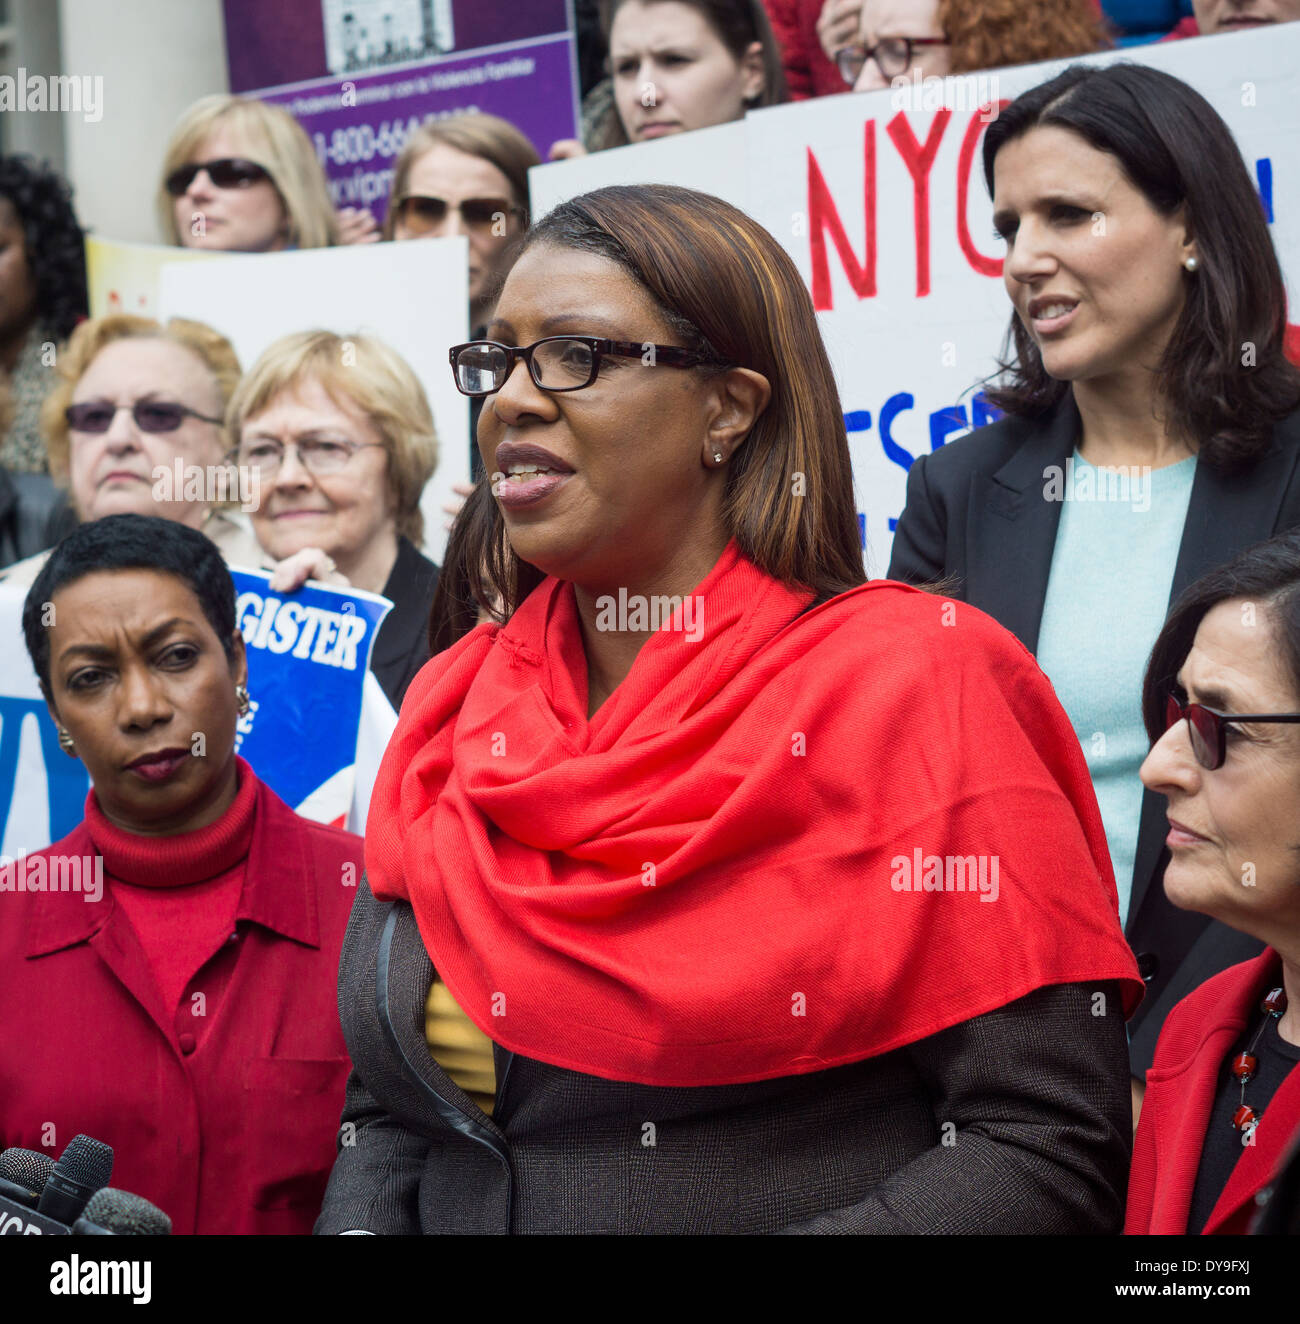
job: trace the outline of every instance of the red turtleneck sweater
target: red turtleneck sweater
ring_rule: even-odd
[[[0,881],[0,1146],[21,1146],[58,1156],[79,1131],[114,1147],[112,1186],[143,1195],[170,1215],[175,1233],[310,1233],[333,1161],[348,1064],[337,1013],[337,970],[344,931],[362,869],[361,838],[298,817],[240,759],[237,798],[222,818],[203,830],[165,838],[136,836],[108,824],[91,792],[84,822],[60,842],[30,857]]]
[[[112,893],[150,959],[150,967],[164,1007],[173,1018],[186,988],[211,957],[236,934],[235,915],[242,889],[254,824],[258,782],[255,777],[242,777],[233,803],[222,818],[203,829],[170,837],[146,837],[116,828],[103,814],[93,794],[88,797],[84,825],[104,861],[104,872],[112,881]],[[219,988],[209,979],[190,1009],[196,1038],[201,1038],[224,988],[224,978]]]

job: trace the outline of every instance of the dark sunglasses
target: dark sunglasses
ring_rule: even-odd
[[[268,170],[255,162],[240,158],[223,158],[204,162],[186,164],[178,168],[166,177],[166,187],[171,196],[180,197],[187,192],[200,170],[206,171],[213,185],[222,189],[246,188],[262,180],[270,178]]]
[[[503,197],[478,197],[466,199],[454,205],[441,197],[411,194],[400,199],[394,206],[394,215],[416,236],[429,232],[443,224],[452,209],[458,210],[466,226],[472,230],[490,229],[499,218],[514,215],[522,219],[524,210]]]
[[[1167,731],[1184,718],[1188,724],[1192,750],[1199,764],[1208,770],[1216,770],[1222,766],[1226,757],[1226,726],[1238,723],[1300,723],[1300,714],[1223,714],[1199,704],[1183,704],[1171,693],[1166,700],[1165,718]]]
[[[221,418],[212,418],[179,403],[138,399],[133,405],[114,405],[105,401],[92,401],[69,405],[65,411],[65,418],[70,428],[83,433],[102,434],[109,430],[119,409],[128,408],[139,431],[147,433],[162,433],[176,431],[188,416],[213,424],[222,424]]]
[[[638,358],[647,366],[697,367],[707,364],[721,366],[718,360],[681,347],[583,336],[550,336],[522,348],[485,340],[465,343],[450,348],[450,360],[458,390],[471,397],[492,394],[503,387],[519,358],[525,359],[535,385],[550,392],[574,391],[590,386],[599,374],[602,356]]]

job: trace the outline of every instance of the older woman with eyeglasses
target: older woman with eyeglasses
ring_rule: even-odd
[[[1017,0],[1012,4],[993,5],[987,0],[828,0],[817,28],[827,54],[834,60],[845,85],[858,92],[885,88],[902,75],[909,80],[967,73],[988,69],[1062,58],[1107,48],[1110,43],[1094,0]],[[844,40],[853,30],[856,9],[856,40]]]
[[[158,515],[200,530],[215,542],[229,564],[255,566],[261,559],[260,548],[233,506],[238,493],[223,462],[230,443],[223,416],[240,376],[240,365],[230,341],[202,323],[175,318],[165,324],[146,318],[118,315],[81,322],[57,360],[54,384],[42,407],[41,426],[54,478],[68,487],[76,521],[87,522],[112,514]],[[44,551],[0,571],[0,579],[13,584],[31,584],[50,553]]]
[[[1161,1234],[1245,1232],[1300,1123],[1300,872],[1295,843],[1300,804],[1300,533],[1292,532],[1255,546],[1193,584],[1177,602],[1156,642],[1145,677],[1142,709],[1153,746],[1140,772],[1145,786],[1167,798],[1170,858],[1163,889],[1174,906],[1210,916],[1268,945],[1262,954],[1217,973],[1176,1005],[1164,1022],[1147,1078],[1130,1182],[1126,1232]]]
[[[377,634],[370,667],[397,708],[408,684],[427,657],[426,626],[439,568],[418,551],[424,533],[419,498],[437,463],[437,442],[432,415],[423,389],[407,362],[376,337],[357,334],[346,338],[322,330],[288,335],[269,346],[245,376],[231,401],[228,418],[238,443],[233,454],[239,472],[252,477],[262,496],[251,522],[265,555],[277,565],[270,586],[277,591],[293,591],[310,577],[382,594],[395,604]]]

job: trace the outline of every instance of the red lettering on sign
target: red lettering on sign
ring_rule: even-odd
[[[829,311],[834,306],[825,234],[828,229],[848,281],[859,299],[874,297],[877,291],[876,284],[877,231],[876,222],[876,163],[875,120],[868,120],[864,125],[864,216],[865,244],[863,261],[859,264],[815,155],[808,149],[808,193],[809,239],[812,276],[812,296],[816,311]]]
[[[1003,259],[986,256],[978,251],[971,236],[967,213],[970,179],[977,148],[987,122],[995,117],[989,114],[990,106],[986,105],[972,116],[961,145],[957,170],[957,189],[956,212],[957,238],[962,251],[972,269],[979,274],[992,277],[1002,276]],[[995,104],[998,111],[1010,101],[1004,98]]]
[[[930,265],[929,174],[952,112],[945,108],[936,112],[924,145],[918,143],[904,112],[900,111],[887,125],[887,131],[912,177],[914,193],[914,218],[917,264],[917,297],[924,297],[930,293]]]

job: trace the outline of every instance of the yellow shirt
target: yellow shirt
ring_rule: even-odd
[[[484,1113],[492,1115],[495,1096],[495,1069],[492,1040],[469,1019],[441,980],[434,979],[426,1003],[425,1033],[430,1052],[441,1067]]]

